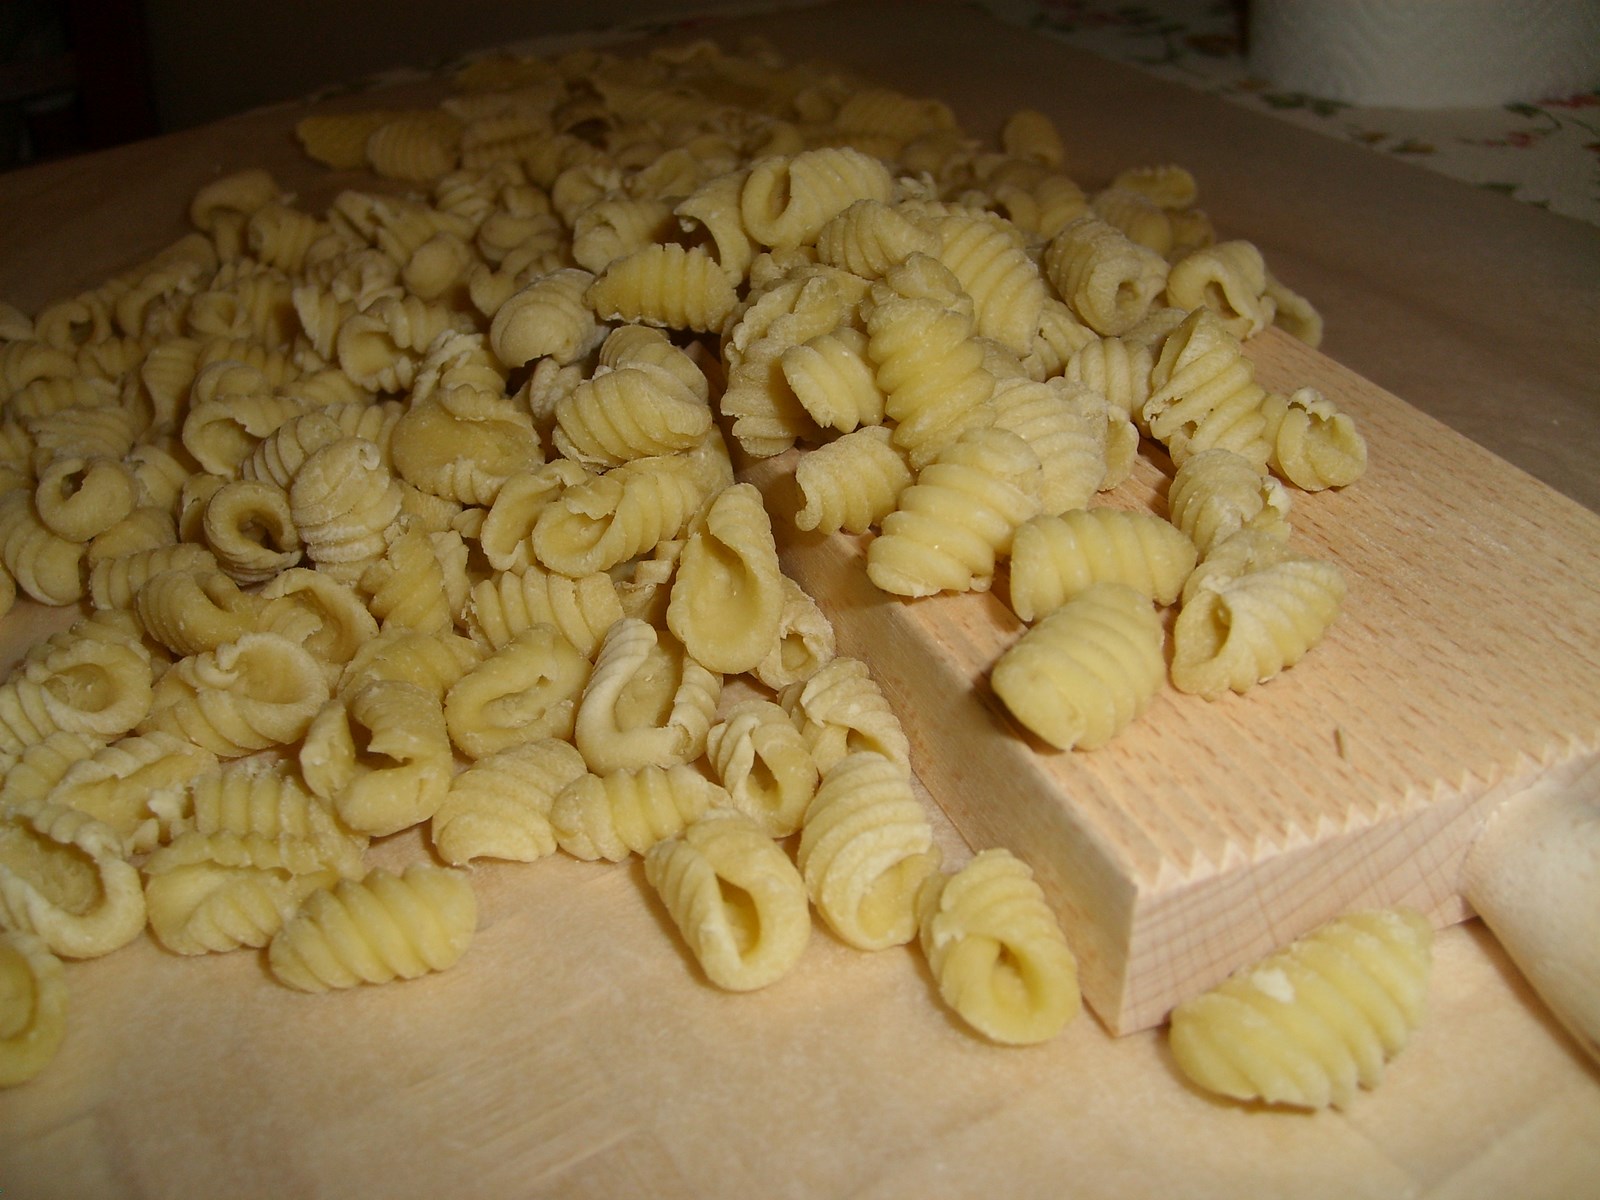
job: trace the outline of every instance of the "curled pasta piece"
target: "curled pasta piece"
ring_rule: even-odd
[[[549,817],[560,849],[576,858],[591,860],[621,861],[635,854],[644,855],[660,840],[677,835],[711,809],[729,805],[727,792],[693,767],[682,763],[669,766],[650,765],[598,773],[588,772],[565,785],[556,795]]]
[[[1240,339],[1250,338],[1273,323],[1276,306],[1268,291],[1265,266],[1260,250],[1252,243],[1237,240],[1218,243],[1194,250],[1173,263],[1167,278],[1167,302],[1173,306],[1191,310],[1203,307],[1210,309],[1229,333]]]
[[[1124,583],[1103,582],[1093,584],[1039,621],[1004,653],[991,671],[992,689],[1019,722],[1055,748],[1091,750],[1104,745],[1148,707],[1165,678],[1164,631],[1152,601]]]
[[[572,737],[592,771],[600,774],[648,765],[667,766],[690,762],[702,753],[721,693],[721,676],[698,663],[674,639],[662,639],[655,628],[638,618],[624,617],[609,627],[577,707]]]
[[[701,443],[712,427],[712,409],[705,399],[669,369],[646,361],[606,370],[599,370],[556,404],[554,443],[565,457],[596,466],[613,466],[637,458],[687,450]]]
[[[0,564],[22,592],[43,605],[61,606],[73,603],[85,595],[84,545],[61,537],[50,530],[39,517],[31,491],[14,488],[0,495]]]
[[[344,437],[317,450],[299,469],[289,493],[291,515],[307,554],[319,569],[346,583],[354,583],[366,568],[381,557],[401,513],[403,490],[384,463],[380,449],[374,443],[358,437]]]
[[[993,419],[986,405],[994,391],[994,378],[984,367],[985,351],[970,314],[971,305],[952,274],[935,260],[918,254],[890,271],[882,283],[874,285],[872,309],[867,313],[868,352],[877,369],[876,381],[885,394],[885,413],[894,423],[894,441],[907,451],[914,469],[922,467],[967,430],[987,424]]]
[[[139,497],[132,471],[117,460],[62,457],[54,460],[41,471],[34,495],[36,511],[41,522],[54,534],[69,541],[85,543],[108,530],[132,513]]]
[[[1281,559],[1231,577],[1226,573],[1208,574],[1183,602],[1173,632],[1172,682],[1177,689],[1213,700],[1230,690],[1240,694],[1295,665],[1320,641],[1337,616],[1347,590],[1343,573],[1336,564],[1288,554]]]
[[[562,364],[576,362],[597,345],[604,335],[604,327],[584,298],[597,277],[591,272],[577,268],[565,268],[537,277],[506,299],[496,311],[489,332],[490,344],[500,361],[511,367],[526,365],[544,357]]]
[[[831,623],[813,598],[785,575],[782,580],[783,600],[777,640],[753,672],[760,682],[777,691],[810,678],[833,658],[836,650],[835,634]]]
[[[476,896],[465,871],[414,862],[398,875],[378,867],[360,881],[348,880],[310,894],[268,945],[268,965],[279,982],[303,991],[316,992],[412,979],[453,966],[467,952],[476,929],[478,909]]]
[[[1020,378],[997,382],[992,402],[995,427],[1018,435],[1032,449],[1041,467],[1038,482],[1038,503],[1041,512],[1059,513],[1086,505],[1098,490],[1104,490],[1109,469],[1107,442],[1110,428],[1100,396],[1056,379],[1044,384]],[[1136,441],[1137,431],[1129,427]]]
[[[582,757],[570,743],[555,737],[521,743],[478,759],[456,775],[442,804],[431,818],[430,833],[432,844],[446,862],[457,867],[479,857],[531,863],[555,852],[558,844],[549,816],[557,793],[588,771]]]
[[[123,735],[144,719],[152,704],[155,672],[151,655],[129,628],[95,624],[92,616],[32,649],[0,687],[0,752],[15,754],[58,731],[82,734],[105,743]]]
[[[884,518],[881,533],[868,545],[867,574],[876,587],[897,595],[914,596],[987,589],[991,583],[997,556],[1008,552],[1016,527],[1039,511],[1039,459],[1022,438],[1006,430],[993,428],[967,433],[920,472],[915,482],[901,493],[895,511]]]
[[[222,758],[234,758],[270,747],[292,743],[302,736],[328,696],[328,686],[323,670],[311,653],[300,644],[278,634],[254,632],[210,650],[179,660],[156,682],[151,709],[138,732],[164,731],[190,740]]]
[[[118,739],[68,767],[48,796],[48,802],[91,815],[118,833],[128,854],[147,851],[161,839],[161,824],[151,805],[153,796],[164,789],[181,788],[202,773],[214,768],[217,760],[209,751],[167,733],[153,732]]]
[[[708,733],[707,754],[712,769],[729,796],[732,806],[744,813],[772,838],[785,838],[799,829],[807,806],[815,792],[819,775],[809,747],[800,731],[779,704],[755,698],[735,705]]]
[[[474,505],[490,505],[508,479],[541,464],[543,457],[539,436],[529,417],[500,395],[469,410],[462,402],[435,398],[412,404],[395,424],[390,444],[394,473],[401,479],[431,495]]]
[[[738,303],[733,284],[704,247],[685,247],[672,242],[648,245],[611,262],[586,293],[587,302],[601,319],[707,332],[719,331]]]
[[[464,329],[468,319],[445,304],[409,295],[384,295],[374,300],[370,306],[348,316],[339,326],[334,351],[339,367],[360,386],[378,392],[402,392],[413,384],[418,364],[429,345],[444,332]]]
[[[777,982],[797,963],[810,939],[810,920],[803,881],[781,847],[741,814],[720,812],[697,819],[680,836],[657,843],[645,856],[645,873],[709,981],[729,991],[750,991]]]
[[[1210,448],[1228,448],[1250,461],[1257,470],[1264,470],[1270,453],[1262,407],[1267,394],[1254,377],[1254,368],[1238,341],[1208,308],[1197,308],[1166,338],[1151,373],[1152,392],[1139,411],[1138,418],[1151,437],[1165,444],[1178,467],[1192,454]]]
[[[1264,533],[1281,541],[1290,535],[1286,518],[1292,501],[1284,488],[1243,457],[1227,449],[1215,448],[1195,453],[1177,469],[1168,492],[1169,520],[1190,538],[1202,559],[1224,540],[1243,529]]]
[[[9,764],[0,780],[0,810],[20,813],[33,811],[42,806],[61,779],[74,764],[92,757],[104,744],[101,740],[81,734],[58,731],[8,757]]]
[[[1294,485],[1308,491],[1347,486],[1363,475],[1367,460],[1367,446],[1352,417],[1340,411],[1315,388],[1300,388],[1286,397],[1269,392],[1261,408],[1266,421],[1266,436],[1271,446],[1268,462],[1270,469]]]
[[[818,230],[816,244],[819,261],[867,278],[878,278],[914,254],[934,255],[939,249],[939,236],[935,231],[915,222],[890,204],[878,199],[857,199]]]
[[[1047,295],[1047,284],[1026,249],[1022,232],[1003,218],[988,214],[974,217],[959,215],[945,217],[936,224],[940,241],[936,256],[956,277],[973,302],[977,335],[994,340],[1023,357],[1032,350]]]
[[[810,745],[819,770],[825,773],[845,756],[858,751],[873,751],[898,764],[906,773],[910,771],[909,743],[899,720],[863,661],[839,654],[804,682],[792,684],[779,693],[779,702],[796,720]]]
[[[1307,1108],[1348,1107],[1359,1087],[1376,1088],[1387,1064],[1404,1047],[1424,1017],[1431,964],[1432,929],[1424,917],[1409,909],[1363,911],[1337,918],[1173,1009],[1167,1039],[1182,1074],[1206,1091],[1236,1099]]]
[[[846,943],[870,951],[908,943],[916,937],[918,926],[917,896],[923,882],[938,869],[942,860],[929,820],[901,765],[867,750],[850,754],[827,769],[804,815],[796,861],[812,901],[831,929]]]
[[[484,656],[482,649],[470,639],[453,633],[425,634],[403,629],[394,629],[379,634],[362,644],[342,670],[335,690],[342,692],[356,690],[373,680],[393,679],[416,684],[442,700],[450,687]]]
[[[770,247],[795,247],[815,240],[827,222],[861,199],[888,202],[894,188],[888,169],[881,161],[850,147],[825,147],[789,156],[773,156],[759,160],[751,166],[740,193],[740,209],[745,228],[759,244]]]
[[[534,623],[465,672],[445,693],[444,716],[450,739],[463,753],[475,759],[522,743],[548,737],[572,737],[580,701],[591,678],[591,665],[554,626]]]
[[[36,1077],[52,1061],[65,1038],[68,1002],[64,967],[42,939],[24,930],[0,930],[0,1088],[15,1086]]]
[[[307,843],[290,838],[273,839],[251,834],[186,832],[151,854],[144,864],[146,906],[151,930],[166,949],[181,955],[198,955],[266,945],[312,891],[334,885],[341,876]]]
[[[862,535],[893,512],[903,491],[912,483],[914,476],[904,451],[894,444],[892,432],[885,426],[867,426],[842,436],[801,457],[794,472],[801,505],[793,518],[798,529],[824,533],[845,532]]]
[[[642,457],[566,488],[539,511],[530,539],[535,558],[548,569],[576,577],[610,569],[646,553],[663,541],[678,537],[709,496],[710,484],[701,465],[688,453]]]
[[[1016,530],[1009,567],[1009,604],[1019,618],[1030,623],[1050,613],[1097,582],[1114,582],[1128,585],[1163,606],[1175,603],[1198,558],[1193,543],[1182,531],[1153,513],[1100,507],[1032,518]]]
[[[860,331],[846,326],[785,349],[778,361],[784,380],[805,411],[819,427],[848,432],[862,426],[881,425],[886,414],[884,395],[877,383],[875,368],[867,355],[867,337]]]
[[[585,659],[593,659],[608,628],[624,614],[616,582],[604,571],[573,579],[532,565],[520,571],[504,571],[473,586],[466,614],[466,624],[471,635],[494,651],[509,643],[517,634],[537,624],[552,625]]]
[[[1055,1037],[1082,1009],[1076,962],[1057,920],[1030,869],[1006,849],[982,850],[955,873],[930,875],[919,896],[919,939],[945,1003],[978,1032],[1001,1044],[1037,1044]]]
[[[1140,410],[1150,394],[1150,375],[1154,360],[1149,347],[1141,343],[1118,337],[1104,337],[1091,340],[1072,353],[1065,363],[1063,373],[1070,381],[1082,383],[1094,389],[1125,414],[1130,415]]]
[[[310,651],[331,679],[336,678],[361,647],[378,634],[379,626],[355,589],[320,571],[296,566],[282,572],[263,586],[255,595],[264,604],[258,621],[260,629],[293,638]]]
[[[501,571],[521,571],[533,561],[532,537],[540,514],[568,489],[589,480],[593,474],[581,464],[562,458],[558,458],[540,467],[508,480],[483,518],[478,534],[479,545],[490,566]]]
[[[1165,284],[1168,268],[1160,254],[1131,240],[1121,230],[1094,215],[1085,215],[1068,224],[1046,246],[1040,269],[1069,307],[1093,332],[1105,336],[1121,335],[1134,327],[1144,318]]]
[[[389,543],[382,557],[365,570],[359,580],[359,591],[369,597],[368,608],[384,629],[403,628],[436,634],[451,629],[457,613],[465,606],[469,593],[468,550],[461,536],[453,531],[433,533],[421,527],[412,527]]]
[[[206,561],[190,565],[182,561],[187,555],[173,555],[174,565],[166,565],[167,555],[144,564],[130,564],[130,570],[152,570],[148,577],[138,584],[133,597],[133,609],[149,638],[181,657],[213,649],[255,630],[263,604],[254,594],[244,592],[237,583],[214,565],[214,557],[207,552]]]
[[[357,691],[337,695],[324,705],[307,728],[297,759],[309,790],[331,804],[345,825],[360,833],[378,837],[428,821],[444,798],[454,767],[440,702],[418,685],[397,681],[371,681]]]
[[[781,570],[771,523],[760,492],[750,483],[739,483],[720,491],[697,523],[680,555],[666,614],[667,626],[696,661],[712,671],[735,675],[756,669],[777,641],[784,600]]]
[[[239,480],[223,484],[206,501],[202,526],[206,542],[222,570],[242,585],[259,584],[296,565],[301,559],[300,539],[291,514],[289,497],[282,489],[271,483]]]
[[[79,959],[102,956],[131,942],[145,926],[146,912],[138,871],[122,856],[122,842],[114,830],[86,814],[46,803],[28,812],[0,812],[0,920],[5,927],[34,933],[56,956]]]

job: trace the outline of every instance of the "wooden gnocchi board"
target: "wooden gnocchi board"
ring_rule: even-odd
[[[1248,693],[1208,701],[1167,688],[1134,724],[1101,750],[1060,752],[1022,732],[987,686],[987,671],[1023,628],[1005,605],[1003,570],[992,592],[903,601],[878,591],[864,575],[865,538],[804,534],[776,515],[786,570],[824,604],[845,651],[869,661],[911,736],[914,769],[972,846],[1008,845],[1032,865],[1056,906],[1079,959],[1085,1000],[1116,1034],[1160,1024],[1173,1005],[1338,913],[1366,905],[1412,905],[1443,926],[1470,914],[1460,895],[1459,868],[1479,826],[1495,805],[1537,781],[1571,784],[1600,750],[1600,520],[1384,391],[1276,330],[1247,344],[1262,384],[1280,391],[1311,384],[1356,418],[1370,445],[1365,477],[1339,492],[1293,494],[1291,546],[1341,564],[1350,585],[1343,612],[1322,643],[1294,668]],[[1165,512],[1166,478],[1156,451],[1143,455],[1134,478],[1098,501]],[[791,456],[756,468],[775,514],[794,513]]]

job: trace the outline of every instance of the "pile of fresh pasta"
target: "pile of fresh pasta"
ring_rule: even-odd
[[[780,980],[803,955],[815,916],[860,950],[919,945],[948,1004],[982,1036],[1011,1045],[1053,1038],[1080,1010],[1075,964],[1057,919],[1023,861],[998,846],[948,870],[913,784],[907,737],[865,662],[837,653],[826,609],[783,573],[775,527],[864,537],[864,571],[882,591],[908,598],[1004,586],[1027,630],[993,667],[992,687],[1020,724],[1057,747],[1089,750],[1113,738],[1168,679],[1162,609],[1177,604],[1170,682],[1203,698],[1246,689],[1297,662],[1335,617],[1344,589],[1338,568],[1292,548],[1288,490],[1344,486],[1362,474],[1366,449],[1351,420],[1313,390],[1275,395],[1258,386],[1240,344],[1273,323],[1315,342],[1316,310],[1274,278],[1250,243],[1217,239],[1181,167],[1135,168],[1091,195],[1070,177],[1051,121],[1022,110],[989,146],[960,129],[949,108],[750,48],[697,44],[630,57],[599,51],[476,60],[438,108],[305,117],[296,132],[313,159],[380,177],[308,212],[259,169],[221,177],[193,196],[191,233],[149,262],[34,314],[0,311],[0,578],[7,592],[84,614],[25,655],[0,692],[0,1084],[32,1077],[62,1042],[66,997],[62,961],[109,953],[144,933],[178,955],[260,950],[278,981],[310,992],[413,978],[460,960],[476,926],[472,862],[641,858],[692,959],[715,987],[746,991]],[[1377,1028],[1370,995],[1345,1006],[1332,1042],[1262,1051],[1261,1008],[1292,1047],[1296,986],[1265,985],[1181,1013],[1184,1070],[1217,1091],[1311,1105],[1345,1100],[1400,1044],[1420,1013],[1427,926],[1379,915],[1251,977],[1337,994],[1377,991],[1399,1016]],[[1174,471],[1165,514],[1100,501],[1151,453]],[[733,464],[791,455],[797,506],[781,513]],[[372,843],[421,828],[432,854],[397,872],[371,865]]]

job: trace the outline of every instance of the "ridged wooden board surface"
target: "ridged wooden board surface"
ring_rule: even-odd
[[[1261,382],[1280,391],[1311,384],[1356,418],[1369,444],[1366,476],[1339,492],[1293,493],[1291,546],[1341,565],[1350,587],[1342,613],[1326,637],[1298,666],[1247,693],[1209,701],[1166,687],[1146,713],[1103,749],[1059,752],[1022,733],[987,686],[987,671],[1023,628],[1006,607],[1003,571],[992,592],[903,601],[877,591],[864,575],[865,538],[805,535],[793,528],[792,456],[754,468],[776,513],[788,570],[824,603],[847,650],[869,660],[907,726],[920,778],[972,844],[1013,846],[1031,862],[1057,903],[1082,965],[1085,998],[1113,1030],[1124,1032],[1159,1023],[1174,1004],[1331,916],[1362,904],[1409,904],[1444,925],[1468,915],[1459,895],[1460,860],[1491,806],[1541,778],[1567,779],[1600,750],[1600,519],[1329,359],[1274,330],[1248,343]],[[1170,463],[1148,446],[1132,479],[1096,501],[1164,513]]]

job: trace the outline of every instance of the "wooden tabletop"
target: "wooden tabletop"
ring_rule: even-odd
[[[58,1059],[36,1081],[0,1094],[0,1197],[195,1195],[464,1196],[1018,1196],[1573,1197],[1600,1195],[1600,1072],[1577,1052],[1478,922],[1440,932],[1427,1021],[1379,1087],[1342,1112],[1273,1112],[1210,1100],[1179,1080],[1158,1030],[1114,1039],[1088,1014],[1044,1047],[1002,1049],[975,1038],[942,1012],[913,950],[863,955],[818,932],[793,977],[756,995],[722,995],[705,986],[677,952],[639,869],[558,860],[476,867],[481,930],[460,968],[421,981],[321,998],[285,993],[249,954],[180,961],[146,939],[104,958],[70,965],[71,1031]],[[1226,233],[1255,239],[1280,277],[1316,302],[1328,321],[1325,353],[1584,504],[1600,508],[1591,461],[1600,441],[1600,231],[1235,108],[1014,29],[962,5],[855,3],[714,23],[689,32],[727,40],[757,31],[794,58],[828,58],[909,91],[947,99],[971,131],[988,137],[1014,107],[1049,111],[1066,134],[1070,167],[1090,186],[1125,166],[1180,161],[1200,179],[1202,204]],[[0,177],[0,296],[29,311],[135,263],[185,230],[186,203],[200,183],[241,166],[265,166],[314,206],[348,181],[307,164],[288,133],[301,108],[258,112],[178,135]],[[2,638],[13,649],[32,633],[14,618]],[[356,109],[376,102],[358,94],[327,103]],[[965,852],[952,829],[942,830],[950,854]]]

